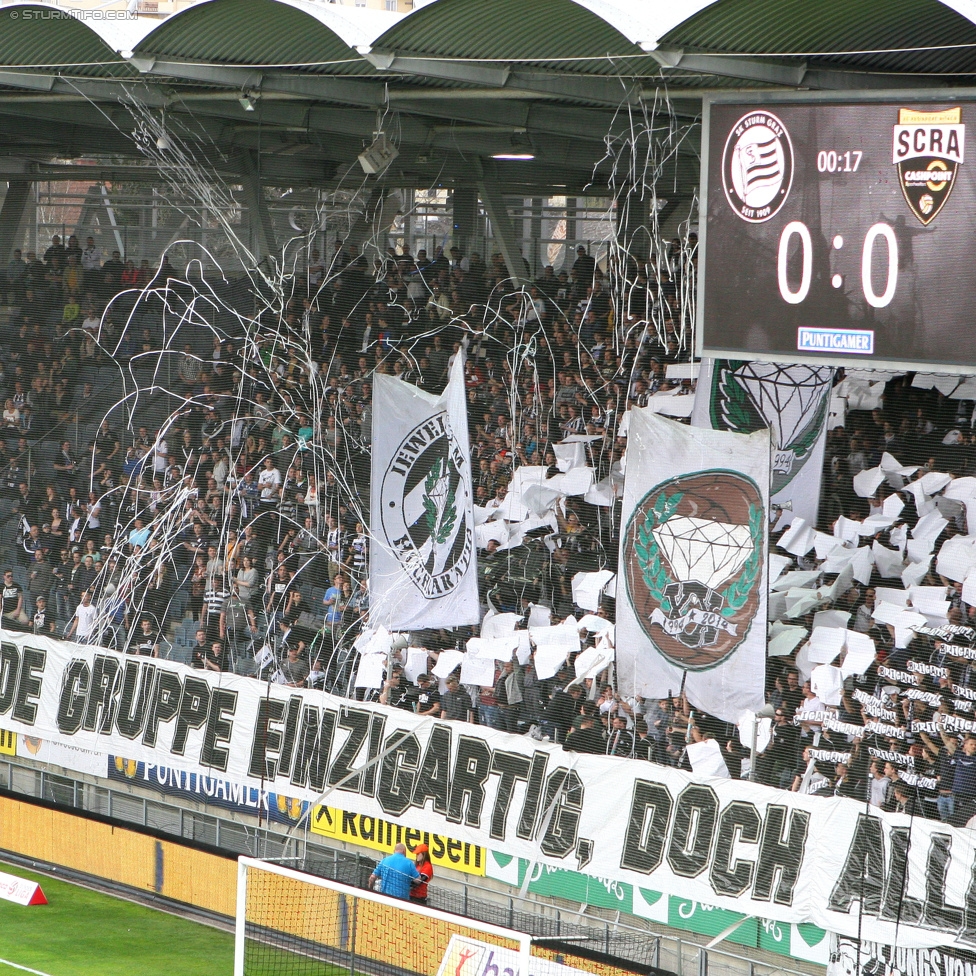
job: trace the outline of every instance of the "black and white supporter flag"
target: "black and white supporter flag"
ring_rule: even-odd
[[[438,397],[386,374],[374,375],[371,494],[370,624],[400,630],[469,625],[480,622],[475,549],[473,501],[462,349],[455,356],[444,393]]]

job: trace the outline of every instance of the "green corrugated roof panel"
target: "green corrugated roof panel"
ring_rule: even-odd
[[[136,71],[81,20],[49,6],[24,4],[5,8],[0,21],[0,67],[49,72],[53,70],[68,76],[123,78],[135,76]]]
[[[412,57],[453,58],[477,61],[523,62],[575,72],[596,73],[649,74],[658,67],[640,48],[604,20],[570,0],[439,0],[416,11],[376,39],[373,48]]]
[[[213,0],[197,4],[169,18],[142,40],[136,49],[136,54],[172,60],[240,65],[299,65],[303,71],[346,74],[369,73],[373,68],[324,23],[300,9],[270,0]]]
[[[916,50],[920,48],[976,44],[976,25],[937,0],[761,0],[718,0],[668,32],[660,41],[660,46],[714,52],[731,52],[747,54],[825,54],[824,60],[870,70],[937,73],[972,70],[976,58],[970,50]],[[889,50],[907,48],[917,49],[907,54]],[[862,51],[879,53],[842,55]]]

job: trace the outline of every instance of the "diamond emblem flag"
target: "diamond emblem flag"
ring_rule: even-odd
[[[770,481],[772,505],[792,512],[811,524],[816,524],[826,436],[826,424],[834,371],[832,367],[801,364],[785,365],[771,363],[702,359],[692,419],[693,426],[748,434],[765,427],[770,430],[772,443]]]
[[[713,586],[736,574],[742,567],[751,551],[751,539],[748,527],[682,516],[677,516],[652,531],[669,562],[682,579],[694,580],[708,586]]]
[[[619,573],[627,586],[617,588],[617,681],[623,693],[663,699],[684,687],[691,704],[725,720],[734,722],[744,709],[761,708],[764,698],[766,606],[765,568],[770,434],[765,428],[751,434],[735,434],[694,428],[666,419],[646,409],[633,409],[627,451]]]

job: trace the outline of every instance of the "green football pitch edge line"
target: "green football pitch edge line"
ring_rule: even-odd
[[[12,961],[0,958],[0,966],[8,967],[16,970],[34,974],[34,976],[49,976],[51,975],[35,969],[12,962]]]

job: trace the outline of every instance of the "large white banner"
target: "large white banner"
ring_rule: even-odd
[[[834,368],[829,366],[789,365],[702,358],[692,417],[692,426],[739,433],[751,433],[764,427],[770,428],[772,441],[770,481],[770,501],[775,506],[782,506],[810,524],[817,522],[826,434],[826,425]]]
[[[374,376],[372,445],[370,587],[372,623],[392,630],[460,626],[479,622],[472,486],[465,393],[463,352],[458,353],[451,368],[448,385],[440,397],[382,373]]]
[[[913,948],[882,945],[866,939],[847,938],[830,935],[830,952],[826,976],[976,976],[976,958],[969,954],[962,955],[940,948]]]
[[[755,916],[787,922],[812,922],[828,930],[887,944],[976,946],[976,848],[973,832],[899,814],[877,814],[854,800],[803,796],[740,781],[708,780],[638,760],[566,753],[555,745],[463,723],[440,722],[393,708],[372,706],[232,675],[195,671],[185,666],[21,634],[0,631],[0,727],[60,744],[182,770],[386,820],[422,823],[425,830],[555,867],[563,867]]]
[[[618,576],[626,582],[617,588],[616,639],[617,682],[625,694],[662,698],[684,689],[693,705],[725,720],[736,722],[745,709],[758,710],[764,703],[766,643],[766,559],[769,435],[765,429],[746,435],[691,428],[644,409],[632,409],[627,452]]]

